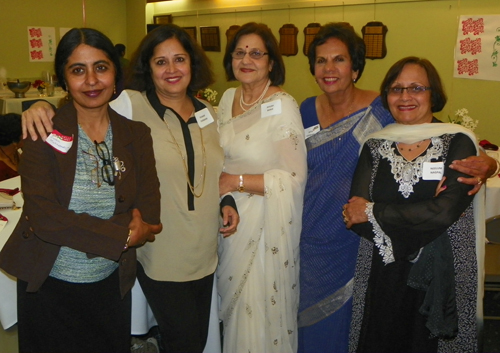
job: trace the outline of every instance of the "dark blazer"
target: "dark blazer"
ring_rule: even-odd
[[[119,262],[120,288],[123,297],[134,284],[136,272],[136,253],[133,247],[123,252],[129,230],[128,226],[133,208],[139,209],[145,222],[157,225],[160,221],[160,193],[150,130],[144,123],[131,121],[119,115],[108,106],[109,115],[113,134],[113,154],[123,162],[126,169],[116,181],[115,188],[115,205],[114,216],[109,220],[97,218],[84,213],[78,214],[68,209],[73,188],[78,142],[78,127],[76,109],[71,102],[58,110],[53,120],[55,129],[64,135],[74,137],[74,142],[67,154],[59,152],[41,140],[34,141],[26,138],[20,165],[21,187],[25,199],[22,216],[16,228],[0,253],[0,267],[12,275],[28,283],[27,292],[36,292],[47,278],[58,255],[61,246],[66,246],[87,253],[89,257],[101,256]]]

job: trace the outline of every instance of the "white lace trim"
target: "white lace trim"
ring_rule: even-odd
[[[373,225],[373,231],[375,235],[373,239],[375,245],[379,249],[379,253],[382,257],[382,260],[386,265],[395,261],[393,253],[392,243],[390,238],[386,235],[376,220],[373,214],[373,209],[374,203],[367,203],[366,206],[365,212],[368,218],[368,221]]]
[[[391,172],[394,176],[394,178],[399,185],[398,191],[407,199],[413,192],[413,185],[418,183],[422,176],[423,163],[428,162],[441,156],[443,152],[443,140],[439,137],[432,137],[431,142],[432,146],[428,148],[425,154],[418,157],[412,161],[408,161],[403,157],[395,153],[392,145],[392,141],[385,140],[381,145],[378,152],[391,163]]]

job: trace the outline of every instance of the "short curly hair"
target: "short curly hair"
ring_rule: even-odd
[[[413,56],[409,56],[398,61],[391,66],[381,84],[380,89],[381,100],[385,108],[389,109],[387,98],[388,94],[388,90],[403,70],[406,65],[413,64],[420,66],[426,71],[431,89],[431,110],[433,113],[442,111],[447,101],[447,97],[440,76],[436,69],[430,61],[426,59]]]
[[[7,146],[13,143],[17,143],[20,141],[22,134],[21,115],[16,113],[9,113],[4,115],[0,115],[0,146]]]
[[[276,86],[284,85],[285,79],[285,66],[280,52],[278,43],[270,28],[265,24],[253,22],[250,22],[243,25],[239,28],[230,42],[228,42],[226,48],[223,60],[223,64],[226,74],[227,81],[236,81],[232,66],[232,53],[235,49],[238,42],[242,36],[253,34],[258,35],[264,43],[265,49],[268,53],[269,60],[273,63],[269,78],[271,81],[271,85]]]
[[[346,45],[351,59],[353,71],[359,71],[356,80],[357,82],[363,73],[366,61],[365,59],[366,47],[363,39],[356,33],[351,25],[345,22],[331,22],[333,23],[328,23],[322,26],[320,30],[315,36],[308,49],[308,56],[310,71],[312,75],[315,75],[316,52],[316,48],[324,43],[331,38],[336,38]]]

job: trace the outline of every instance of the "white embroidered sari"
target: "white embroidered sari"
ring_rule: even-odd
[[[307,171],[304,134],[298,107],[294,99],[284,92],[279,92],[267,98],[264,102],[281,102],[281,113],[261,118],[261,106],[257,105],[240,116],[232,117],[232,106],[235,88],[225,91],[219,106],[219,117],[221,144],[225,153],[225,172],[232,174],[264,174],[265,196],[233,192],[241,219],[237,233],[227,238],[219,238],[218,290],[221,297],[220,317],[224,324],[223,352],[297,352],[297,328],[299,257],[298,251],[301,226],[302,204]]]

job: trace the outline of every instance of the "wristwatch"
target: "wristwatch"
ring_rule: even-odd
[[[239,184],[237,190],[238,192],[243,193],[245,190],[243,179],[243,175],[239,175]]]

